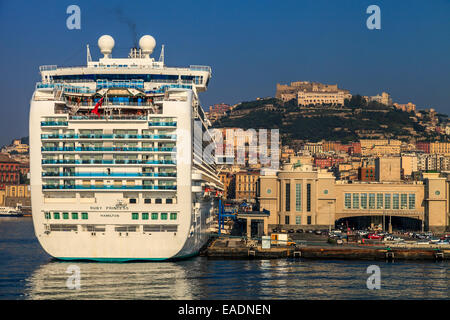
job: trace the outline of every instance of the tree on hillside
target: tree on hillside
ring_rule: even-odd
[[[349,107],[353,108],[362,107],[367,105],[367,101],[361,95],[357,94],[358,95],[353,95],[349,101],[349,99],[345,99],[344,104],[345,107]]]

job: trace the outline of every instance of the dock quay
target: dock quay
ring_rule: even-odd
[[[249,240],[223,237],[214,239],[200,254],[209,258],[232,259],[280,259],[284,258],[303,259],[333,259],[356,260],[381,260],[385,261],[406,260],[422,260],[433,261],[450,260],[450,248],[439,248],[435,247],[431,248],[384,246],[382,244],[375,246],[367,246],[354,244],[350,245],[306,245],[276,246],[263,249],[261,245],[255,240]]]

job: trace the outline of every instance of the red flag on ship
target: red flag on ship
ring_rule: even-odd
[[[94,108],[91,112],[92,113],[93,113],[100,117],[100,113],[98,111],[99,108],[102,104],[104,97],[102,97],[96,104]]]

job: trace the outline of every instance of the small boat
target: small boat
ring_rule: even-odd
[[[23,215],[22,209],[19,205],[14,208],[12,207],[0,207],[0,217],[22,217]]]

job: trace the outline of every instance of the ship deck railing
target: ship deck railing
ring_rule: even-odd
[[[108,116],[100,115],[102,116],[92,115],[71,115],[70,117],[69,115],[69,120],[141,120],[145,121],[148,120],[148,116],[142,115],[112,115]]]
[[[104,104],[102,104],[102,108],[111,108],[127,106],[149,107],[153,107],[156,106],[152,103],[154,102],[146,101],[113,101],[109,100]],[[70,101],[66,99],[65,101],[67,105],[71,106],[84,107],[91,107],[91,108],[95,107],[95,106],[97,102],[95,101],[91,102],[85,101],[81,101],[79,102],[75,100]]]
[[[99,135],[95,134],[41,134],[41,139],[167,139],[171,140],[176,139],[176,135],[134,135],[124,134],[126,135],[120,134],[103,134]]]
[[[117,172],[113,173],[99,172],[86,172],[66,173],[60,172],[56,173],[52,172],[42,172],[42,177],[151,177],[160,178],[158,177],[167,178],[172,178],[177,177],[177,173],[143,173]]]
[[[41,150],[42,152],[68,151],[93,152],[100,151],[127,152],[176,152],[176,148],[155,148],[147,147],[149,148],[143,147],[142,148],[136,147],[42,147]]]
[[[124,190],[130,189],[134,190],[146,189],[151,190],[175,190],[178,188],[175,186],[169,186],[147,185],[140,185],[128,186],[122,185],[118,186],[112,185],[42,185],[42,189],[50,190],[55,189],[53,190],[64,189],[75,189],[73,190],[82,189],[101,189]]]
[[[68,159],[59,159],[55,160],[43,159],[41,164],[136,164],[169,165],[175,165],[177,162],[170,160],[96,160],[90,159],[82,160],[74,159],[76,160]]]

